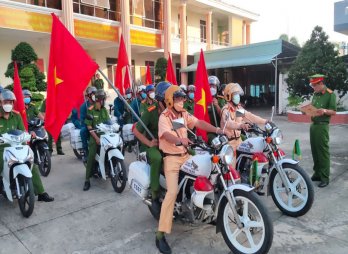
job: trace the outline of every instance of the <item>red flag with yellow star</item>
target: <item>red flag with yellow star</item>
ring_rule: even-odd
[[[15,93],[16,99],[14,106],[14,109],[19,112],[22,118],[23,123],[26,130],[28,130],[28,126],[24,101],[21,84],[18,72],[17,64],[18,63],[14,62],[14,76],[13,81],[14,79],[13,90],[14,95]]]
[[[62,127],[76,103],[80,98],[92,77],[98,68],[98,66],[89,56],[81,46],[60,21],[55,14],[52,13],[52,26],[48,74],[46,107],[45,120],[45,127],[55,140],[57,140]]]
[[[200,58],[198,62],[196,74],[195,85],[196,89],[194,99],[195,100],[194,113],[195,117],[201,120],[205,120],[206,122],[210,123],[210,121],[207,107],[212,103],[212,98],[209,85],[208,80],[207,72],[205,63],[203,51],[201,49]],[[196,134],[201,137],[207,142],[207,135],[205,131],[197,129]]]

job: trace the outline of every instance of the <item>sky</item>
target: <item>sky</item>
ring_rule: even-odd
[[[237,6],[254,12],[260,15],[257,22],[252,23],[251,28],[251,43],[253,43],[270,40],[278,39],[281,34],[288,34],[289,38],[296,37],[301,46],[310,38],[312,31],[316,25],[320,25],[328,36],[329,34],[329,41],[334,42],[348,42],[348,35],[341,34],[334,31],[334,3],[340,0],[222,0]]]

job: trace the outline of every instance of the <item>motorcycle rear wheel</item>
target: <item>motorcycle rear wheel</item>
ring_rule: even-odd
[[[282,166],[287,175],[289,179],[291,184],[294,185],[293,192],[286,193],[285,187],[283,183],[277,170],[273,170],[270,177],[270,190],[272,198],[277,207],[285,214],[292,217],[296,217],[301,216],[305,214],[309,211],[312,206],[314,199],[314,189],[311,180],[307,174],[298,164],[294,164],[284,163]]]
[[[51,156],[49,151],[45,149],[40,149],[39,152],[41,158],[41,163],[38,164],[39,170],[41,175],[45,177],[47,177],[49,175],[51,168]]]
[[[112,185],[116,193],[122,193],[125,188],[127,180],[127,173],[124,161],[116,158],[112,158],[112,161],[113,169],[110,170],[110,176]],[[113,173],[111,172],[112,170],[113,172]]]
[[[233,213],[226,198],[223,198],[220,205],[219,210],[218,222],[221,229],[224,240],[233,253],[238,254],[259,254],[268,252],[272,244],[273,238],[273,224],[264,206],[255,192],[248,192],[241,190],[234,190],[234,196],[237,202],[237,211],[243,226],[240,230],[235,221]]]
[[[34,191],[33,183],[31,178],[29,178],[25,177],[21,175],[18,177],[19,183],[19,185],[21,196],[18,200],[19,207],[21,212],[23,216],[27,218],[30,217],[34,209],[35,198]]]

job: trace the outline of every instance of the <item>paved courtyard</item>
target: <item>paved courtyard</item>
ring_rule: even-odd
[[[47,192],[55,197],[55,201],[51,203],[36,202],[34,212],[30,218],[26,219],[21,216],[17,203],[12,204],[0,196],[0,253],[8,254],[35,253],[72,253],[76,254],[101,253],[133,253],[137,254],[158,253],[154,243],[157,223],[152,217],[147,208],[127,186],[122,194],[114,193],[110,181],[92,180],[92,188],[87,192],[82,191],[84,180],[85,170],[81,162],[76,159],[71,149],[68,141],[63,141],[63,148],[66,156],[58,156],[54,153],[52,160],[53,166],[49,176],[42,179]],[[348,125],[330,126],[330,141],[332,162],[330,186],[320,190],[315,184],[315,199],[312,209],[304,216],[297,218],[286,217],[275,206],[271,197],[261,197],[267,206],[274,223],[274,237],[273,244],[269,253],[290,253],[294,254],[307,253],[327,253],[344,254],[348,252]],[[194,227],[178,223],[174,225],[173,233],[167,238],[172,248],[174,253],[195,253],[199,254],[222,253],[226,254],[230,252],[221,235],[215,233],[215,227],[208,225]],[[290,157],[293,143],[296,138],[300,139],[303,156],[300,164],[311,176],[312,172],[312,162],[309,141],[309,124],[288,123],[286,116],[276,116],[274,122],[283,130],[284,140],[282,147]],[[134,155],[127,154],[126,162],[127,166],[134,159]],[[269,112],[261,111],[261,115],[268,116]]]

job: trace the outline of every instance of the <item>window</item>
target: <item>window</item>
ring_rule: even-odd
[[[61,10],[62,9],[61,4],[61,0],[13,0],[11,1],[19,2],[27,4],[36,5],[38,6],[50,8],[57,9]]]
[[[73,12],[78,13],[86,15],[93,16],[105,19],[113,20],[117,21],[121,21],[121,12],[120,1],[122,0],[73,0]]]
[[[107,72],[108,79],[114,84],[115,73],[116,73],[117,58],[106,58]],[[111,87],[108,83],[108,88],[112,88]]]
[[[162,30],[163,28],[163,0],[129,0],[130,2],[130,20],[131,24],[141,26]]]
[[[201,42],[206,42],[206,21],[202,20],[200,20],[200,36]]]

